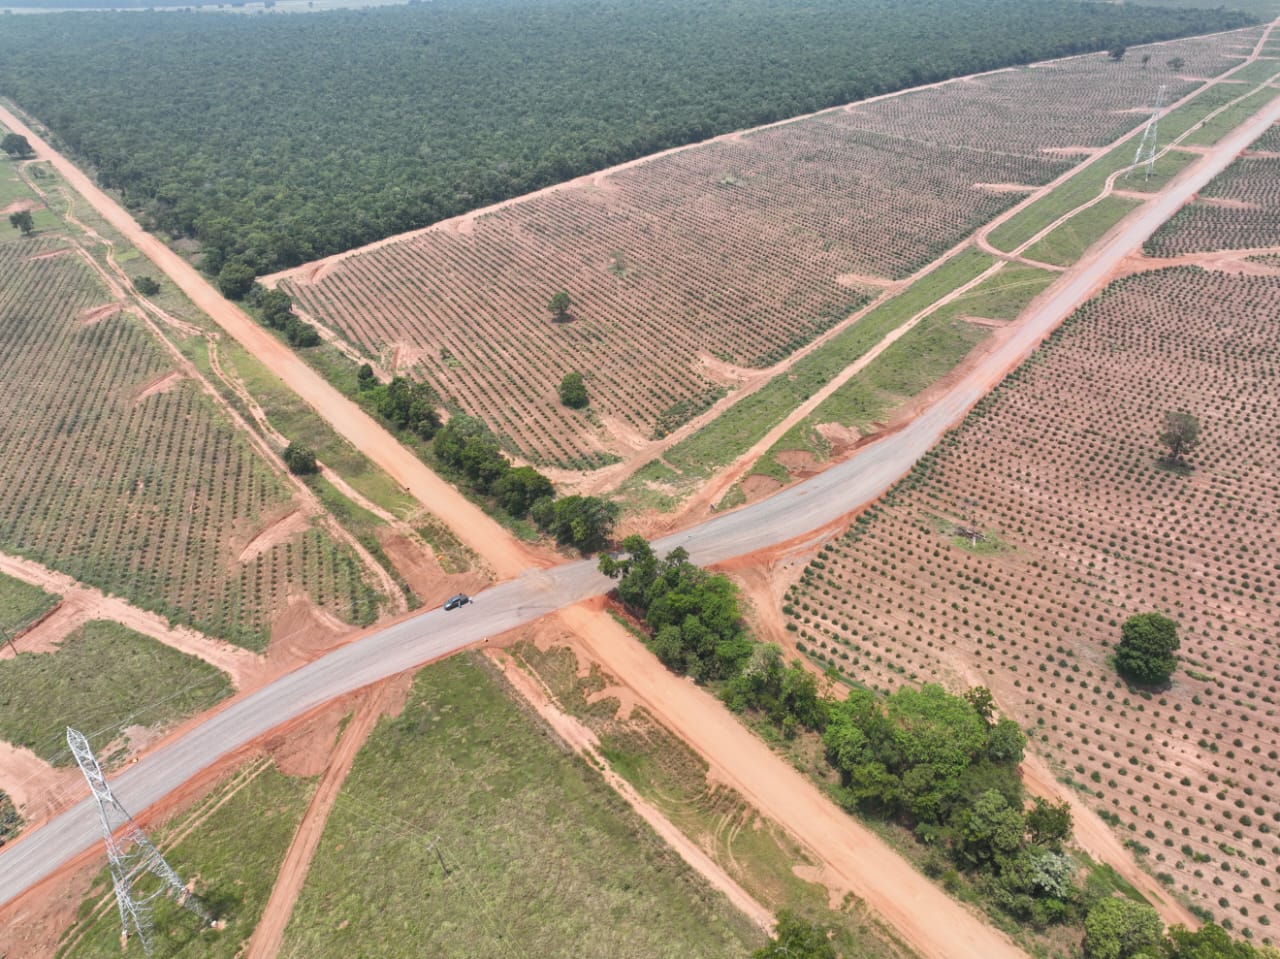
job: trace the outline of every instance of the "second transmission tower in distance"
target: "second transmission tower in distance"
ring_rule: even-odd
[[[1158,140],[1158,122],[1163,108],[1166,84],[1159,87],[1154,110],[1147,124],[1135,154],[1134,167],[1145,164],[1145,178],[1149,179],[1153,170]]]

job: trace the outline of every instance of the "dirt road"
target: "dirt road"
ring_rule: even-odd
[[[857,895],[923,955],[960,959],[1011,959],[1026,955],[1007,938],[946,894],[855,819],[838,808],[807,779],[773,751],[712,696],[688,679],[674,675],[611,618],[579,605],[561,612],[562,619],[582,640],[609,673],[624,679],[639,701],[711,763],[711,776],[737,790],[766,817],[782,824],[826,869],[823,879]]]
[[[54,150],[13,112],[0,105],[0,120],[11,130],[26,137],[40,159],[49,161],[62,177],[118,231],[157,266],[201,309],[308,403],[334,428],[433,512],[443,517],[460,540],[485,559],[500,577],[515,576],[534,562],[532,556],[482,511],[424,465],[377,422],[328,383],[285,345],[224,297],[201,274],[156,237],[146,232],[122,206],[100,189],[72,163]]]

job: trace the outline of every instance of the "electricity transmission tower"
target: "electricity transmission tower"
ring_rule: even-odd
[[[96,800],[102,829],[105,836],[108,858],[122,926],[121,940],[126,943],[132,929],[141,941],[146,955],[150,957],[152,933],[151,911],[153,902],[158,898],[172,893],[178,903],[208,921],[208,917],[196,898],[187,890],[178,876],[112,793],[87,740],[79,731],[67,727],[67,742]],[[148,874],[155,878],[146,884],[150,890],[140,890],[138,880]]]
[[[1135,153],[1134,166],[1144,163],[1146,167],[1145,178],[1150,179],[1154,165],[1158,136],[1158,122],[1163,105],[1166,86],[1162,84],[1159,88],[1155,108],[1147,124],[1142,138]]]

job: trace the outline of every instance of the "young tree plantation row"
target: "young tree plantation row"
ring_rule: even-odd
[[[1180,267],[1128,277],[1086,305],[890,495],[843,536],[827,544],[787,595],[785,610],[803,650],[854,680],[890,689],[906,681],[988,685],[1057,768],[1125,836],[1160,880],[1228,928],[1266,940],[1280,917],[1280,731],[1276,622],[1280,561],[1275,532],[1280,503],[1275,437],[1280,415],[1274,386],[1280,355],[1273,305],[1280,300],[1280,269],[1267,276],[1237,275]],[[1125,619],[1156,610],[1178,622],[1181,664],[1167,689],[1131,687],[1117,677],[1111,658]],[[1201,423],[1201,440],[1183,466],[1169,465],[1159,438],[1168,411],[1190,411]]]
[[[0,388],[7,413],[0,427],[0,549],[24,555],[146,608],[251,648],[264,648],[272,618],[299,592],[345,620],[372,620],[379,603],[354,555],[316,527],[241,560],[239,553],[265,522],[296,507],[282,481],[193,383],[174,374],[174,365],[137,318],[109,302],[109,292],[62,237],[21,238],[15,233],[0,239]]]
[[[1273,127],[1203,191],[1199,199],[1185,207],[1148,241],[1144,251],[1153,256],[1175,256],[1188,253],[1232,249],[1255,249],[1261,247],[1280,247],[1280,219],[1276,214],[1280,206],[1280,128]],[[1280,67],[1280,61],[1267,61],[1273,67]]]
[[[1165,62],[1177,57],[1204,78],[1239,64],[1259,35],[1252,30],[1132,50],[1120,63],[1101,55],[1009,71],[899,98],[858,105],[680,152],[339,260],[289,274],[284,287],[321,323],[333,327],[371,357],[396,358],[465,411],[483,418],[522,455],[536,463],[581,469],[599,466],[700,413],[736,381],[734,366],[756,368],[776,363],[866,302],[885,283],[911,275],[1018,200],[1071,167],[1056,151],[1101,144],[1142,122],[1161,83],[1186,92],[1201,81],[1180,79]],[[592,400],[590,411],[572,411],[557,402],[556,385],[570,369],[584,373]],[[544,305],[558,289],[571,294],[568,322],[553,322]],[[1006,142],[997,134],[1004,129],[1023,131]]]

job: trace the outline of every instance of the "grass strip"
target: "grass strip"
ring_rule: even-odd
[[[792,410],[903,323],[941,297],[979,275],[995,262],[993,258],[976,250],[968,250],[946,262],[836,336],[818,350],[800,360],[761,389],[734,405],[715,421],[668,450],[663,459],[687,479],[706,476],[716,468],[727,465],[761,439]]]
[[[113,622],[93,620],[71,633],[53,653],[24,653],[0,662],[0,739],[27,748],[55,766],[74,763],[65,743],[65,728],[70,724],[85,733],[105,766],[127,747],[119,738],[127,726],[161,727],[208,708],[232,693],[229,678],[211,665]]]
[[[1096,242],[1131,211],[1139,205],[1141,201],[1115,196],[1108,196],[1063,223],[1029,249],[1025,255],[1032,260],[1062,266],[1068,266],[1076,262],[1091,245]]]
[[[1210,120],[1205,121],[1202,126],[1192,132],[1183,142],[1198,146],[1209,146],[1217,143],[1220,139],[1245,121],[1265,105],[1280,95],[1280,90],[1266,87],[1256,91]],[[1266,65],[1274,72],[1280,72],[1272,61]]]
[[[420,671],[403,713],[381,722],[360,753],[333,812],[287,931],[282,955],[324,959],[368,954],[373,943],[380,957],[536,955],[540,959],[583,956],[712,957],[746,955],[763,937],[666,847],[586,763],[567,753],[514,705],[482,662],[463,654]]]

